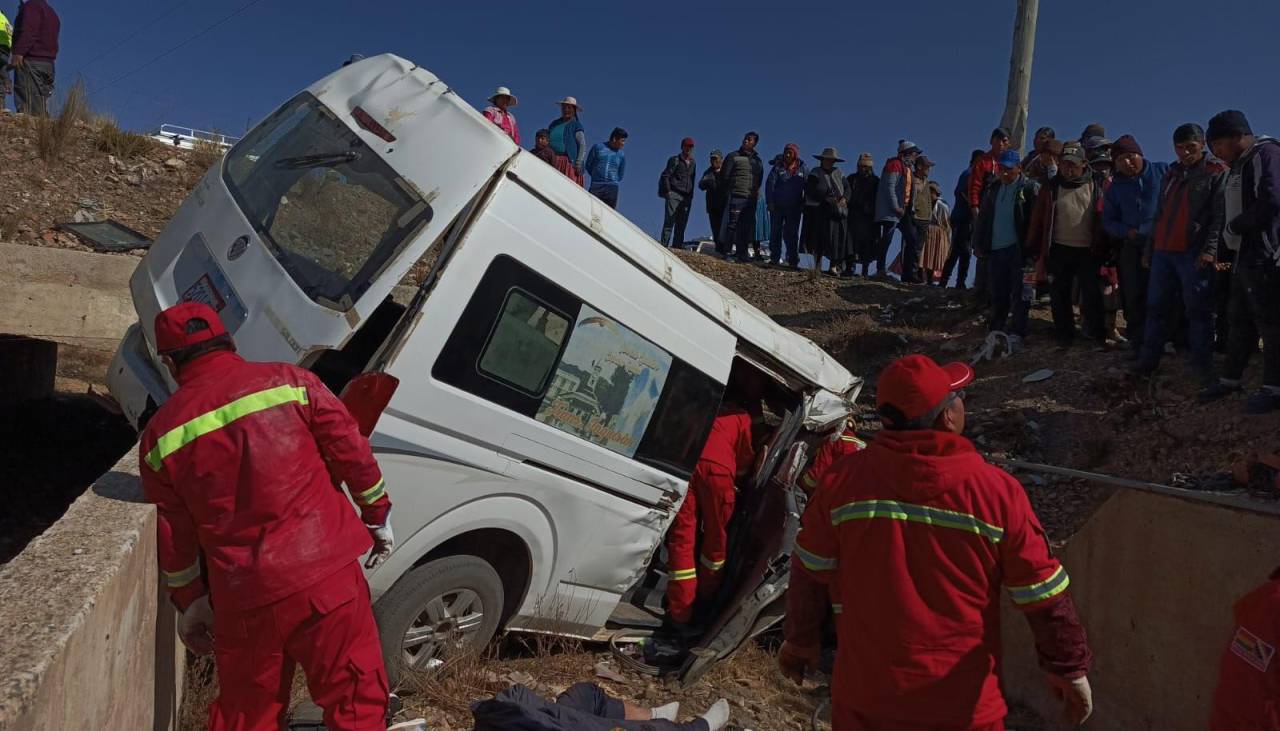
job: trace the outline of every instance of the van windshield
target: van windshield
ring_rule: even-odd
[[[321,305],[344,311],[350,309],[395,254],[430,220],[431,210],[419,194],[349,128],[311,94],[303,92],[265,121],[229,151],[222,174],[230,193],[271,252],[307,296]]]

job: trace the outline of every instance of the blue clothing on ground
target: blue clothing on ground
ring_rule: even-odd
[[[1116,173],[1104,196],[1103,227],[1109,235],[1120,240],[1125,240],[1130,230],[1136,229],[1142,237],[1151,237],[1164,176],[1169,168],[1169,164],[1146,161],[1143,170],[1136,176],[1127,176]]]

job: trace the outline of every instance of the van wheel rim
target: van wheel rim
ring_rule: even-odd
[[[432,669],[442,664],[443,656],[453,652],[465,650],[482,626],[484,618],[484,605],[476,592],[464,588],[447,592],[430,600],[405,633],[402,646],[405,661],[415,669],[423,670]]]

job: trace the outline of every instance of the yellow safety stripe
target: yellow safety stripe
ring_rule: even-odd
[[[953,529],[975,534],[997,543],[1002,540],[1004,532],[1002,528],[985,522],[970,514],[928,506],[892,500],[868,500],[849,503],[831,510],[832,525],[837,526],[848,521],[881,518],[914,522]]]
[[[1044,580],[1031,585],[1021,586],[1005,586],[1015,604],[1024,605],[1036,603],[1054,597],[1068,588],[1070,582],[1069,577],[1064,568],[1060,565],[1054,573]]]
[[[692,569],[677,570],[672,572],[669,580],[678,581],[682,581],[696,578],[696,568],[690,568]]]
[[[807,471],[802,478],[802,483],[807,487],[811,489],[816,487],[818,483],[816,479]]]
[[[866,443],[862,440],[852,436],[842,436],[839,438],[843,441],[857,444],[861,448],[866,448]]]
[[[356,501],[362,505],[366,506],[371,505],[381,498],[385,493],[385,479],[380,479],[375,485],[365,491],[358,493],[355,497]]]
[[[154,470],[158,471],[167,457],[198,438],[222,428],[239,419],[266,409],[290,403],[308,404],[307,388],[299,386],[283,385],[246,395],[218,408],[200,415],[163,434],[145,457],[146,463]]]
[[[807,550],[797,542],[794,547],[795,552],[805,567],[812,571],[827,571],[834,570],[837,566],[837,559],[825,557]]]
[[[193,582],[199,575],[199,566],[197,562],[177,572],[162,571],[165,581],[166,586],[171,589],[177,589],[185,586]]]
[[[723,568],[725,561],[721,560],[717,561],[710,559],[703,554],[700,558],[700,563],[705,567],[713,571],[718,571]]]

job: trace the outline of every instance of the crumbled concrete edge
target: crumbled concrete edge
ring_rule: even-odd
[[[6,639],[0,643],[0,729],[19,720],[29,711],[47,672],[85,621],[105,587],[120,573],[122,562],[136,547],[155,507],[143,502],[136,449],[132,449],[70,506],[65,514],[0,570],[0,636]]]

